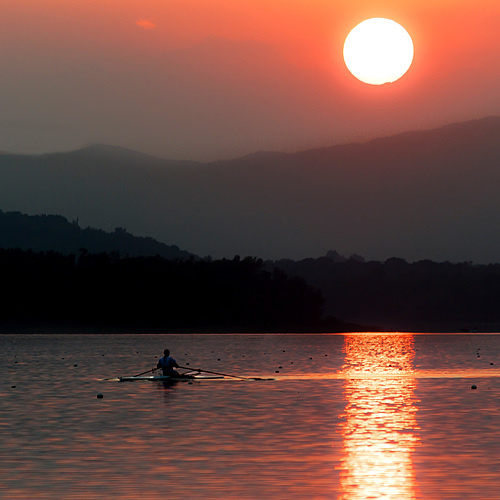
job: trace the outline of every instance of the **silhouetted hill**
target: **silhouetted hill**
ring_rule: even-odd
[[[188,252],[180,250],[176,245],[166,245],[148,237],[137,237],[130,234],[123,228],[116,227],[114,232],[110,233],[98,229],[88,228],[80,228],[77,221],[70,222],[62,216],[54,215],[46,215],[30,216],[16,212],[4,212],[0,210],[0,248],[18,248],[23,250],[44,251],[53,251],[65,254],[77,254],[83,248],[92,253],[111,252],[118,252],[122,255],[135,256],[153,256],[157,255],[169,259],[188,259],[195,256]]]
[[[410,260],[498,262],[500,258],[500,233],[494,229],[500,217],[497,188],[500,183],[500,118],[492,117],[425,131],[410,132],[363,143],[327,147],[295,153],[260,153],[232,160],[207,163],[168,161],[118,148],[95,146],[68,153],[34,156],[0,155],[0,198],[3,210],[16,210],[32,214],[57,213],[71,220],[78,218],[83,224],[111,231],[117,226],[127,227],[133,234],[152,237],[160,241],[171,241],[202,256],[258,255],[266,259],[295,258],[320,255],[333,246],[345,254],[359,253],[370,259],[384,260],[394,255]]]

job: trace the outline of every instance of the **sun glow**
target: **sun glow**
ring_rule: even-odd
[[[381,85],[385,83],[391,83],[402,77],[409,69],[413,61],[414,49],[412,39],[406,30],[400,25],[392,20],[381,18],[373,18],[364,21],[356,26],[348,35],[345,41],[343,53],[346,66],[355,77],[365,83],[375,85]]]

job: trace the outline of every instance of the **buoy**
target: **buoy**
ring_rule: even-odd
[[[98,393],[97,396],[98,399],[102,399],[103,398],[103,394],[102,393]]]
[[[192,382],[190,381],[189,380],[188,385],[192,385]]]
[[[282,369],[284,367],[280,365],[279,368],[280,369]]]
[[[495,364],[491,362],[490,365],[491,365]]]
[[[79,365],[75,364],[74,363],[74,367],[77,367]]]
[[[474,383],[471,387],[472,391],[473,390],[477,389],[477,387]]]
[[[12,388],[16,388],[16,386],[14,385],[12,386],[10,387]]]
[[[279,373],[279,370],[276,370],[275,373]]]

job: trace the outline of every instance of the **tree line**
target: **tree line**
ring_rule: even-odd
[[[301,261],[282,260],[270,263],[271,267],[278,267],[291,276],[298,276],[320,289],[325,299],[325,314],[341,317],[345,320],[380,325],[384,328],[412,331],[445,331],[470,330],[497,331],[500,326],[500,264],[476,265],[470,262],[453,263],[424,260],[411,263],[399,258],[392,258],[385,261],[365,261],[358,257],[343,260],[322,257],[317,259],[305,259]]]
[[[324,300],[319,290],[297,277],[290,277],[280,269],[266,270],[262,260],[254,258],[210,260],[191,259],[185,260],[170,260],[160,257],[121,257],[117,252],[93,254],[81,248],[78,255],[15,249],[0,249],[0,269],[4,293],[0,308],[0,317],[3,322],[54,322],[84,325],[107,325],[128,328],[153,328],[169,331],[311,331],[328,327],[339,328],[346,326],[331,318],[327,321],[322,318]]]
[[[117,252],[90,253],[82,248],[78,254],[0,248],[0,271],[2,278],[3,297],[0,302],[0,326],[26,323],[67,324],[165,331],[260,332],[333,332],[368,330],[455,331],[462,329],[497,331],[500,326],[500,264],[476,265],[469,262],[458,263],[423,261],[412,263],[396,258],[381,262],[353,258],[344,260],[325,257],[296,262],[287,260],[266,263],[254,257],[213,260],[196,258],[171,260],[163,257],[123,257]]]

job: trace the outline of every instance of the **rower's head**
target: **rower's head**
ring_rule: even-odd
[[[171,355],[170,354],[170,350],[169,349],[165,349],[164,351],[164,355],[167,356]]]

